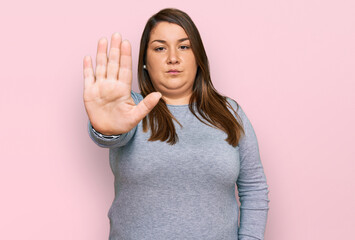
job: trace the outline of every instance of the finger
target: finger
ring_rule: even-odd
[[[162,96],[160,92],[154,92],[149,94],[136,106],[135,111],[135,113],[134,113],[139,121],[143,119],[157,104]]]
[[[121,35],[118,33],[116,33],[112,35],[111,40],[111,44],[109,53],[109,57],[107,67],[107,79],[118,79],[119,60],[120,56],[120,55]]]
[[[105,38],[101,38],[98,43],[98,46],[96,60],[96,72],[95,70],[96,76],[96,80],[101,80],[106,78],[106,74],[107,56],[107,39]]]
[[[94,73],[92,66],[92,61],[90,56],[85,56],[84,59],[83,69],[84,79],[84,90],[87,86],[88,87],[93,84],[94,84],[95,80]]]
[[[120,64],[119,73],[119,77],[118,75],[119,80],[128,85],[131,86],[132,82],[132,64],[131,47],[130,42],[129,44],[128,40],[123,40],[121,46]]]

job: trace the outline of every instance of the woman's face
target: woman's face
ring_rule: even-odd
[[[197,67],[196,61],[187,35],[183,28],[176,24],[167,22],[160,22],[152,29],[147,49],[146,62],[146,69],[156,90],[162,93],[163,97],[167,104],[174,104],[178,105],[183,104],[188,104],[192,92],[194,80],[196,75]]]

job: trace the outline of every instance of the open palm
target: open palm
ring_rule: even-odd
[[[112,35],[109,56],[107,59],[107,39],[103,38],[99,40],[96,59],[96,70],[94,75],[91,57],[87,55],[84,59],[84,102],[87,114],[92,125],[96,130],[106,135],[113,135],[125,133],[129,131],[139,123],[154,107],[158,102],[161,96],[159,92],[149,93],[137,106],[131,96],[132,76],[132,67],[131,44],[126,40],[122,41],[120,34],[116,33]]]

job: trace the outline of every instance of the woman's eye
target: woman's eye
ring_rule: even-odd
[[[188,47],[190,46],[184,46],[186,45],[180,47],[185,50],[190,48]]]
[[[161,51],[165,48],[161,47],[157,47],[159,48],[155,48],[155,51]]]

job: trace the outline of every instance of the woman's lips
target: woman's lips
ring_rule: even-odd
[[[180,73],[180,71],[175,71],[174,70],[166,72],[169,74],[174,74],[175,75]]]

